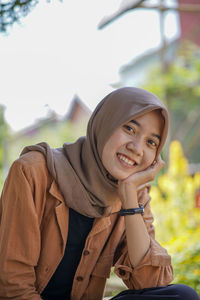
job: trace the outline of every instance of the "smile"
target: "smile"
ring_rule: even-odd
[[[121,154],[117,154],[118,158],[125,163],[130,166],[132,166],[136,165],[136,162],[132,160]]]

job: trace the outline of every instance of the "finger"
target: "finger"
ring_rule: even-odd
[[[156,160],[152,163],[151,167],[157,171],[158,172],[164,167],[165,163],[162,159],[160,155],[159,155],[157,159],[158,160]]]
[[[150,182],[146,182],[148,183],[143,184],[139,186],[138,186],[136,190],[137,190],[137,192],[142,190],[146,188],[148,188],[149,189],[151,185]]]
[[[165,164],[165,163],[160,157],[156,162],[156,163],[151,165],[146,171],[146,175],[147,183],[150,181],[154,180],[156,176],[164,166]]]
[[[165,163],[163,159],[162,160],[161,155],[159,155],[157,159],[157,162],[160,164],[165,165]]]

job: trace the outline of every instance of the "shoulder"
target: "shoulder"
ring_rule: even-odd
[[[23,173],[27,178],[32,179],[34,178],[38,180],[49,176],[49,173],[47,168],[46,159],[44,155],[41,152],[37,151],[31,151],[27,153],[22,155],[17,159],[14,161],[10,169],[10,172],[17,174]]]
[[[45,157],[41,152],[37,151],[31,151],[27,153],[22,155],[17,159],[13,162],[12,167],[18,168],[16,167],[29,168],[39,168],[46,167],[46,161]]]
[[[46,161],[45,157],[41,152],[37,151],[31,151],[22,155],[16,160],[15,160],[14,164],[17,164],[25,166],[35,166],[40,165],[38,166],[46,165]]]

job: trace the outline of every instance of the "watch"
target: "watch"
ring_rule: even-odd
[[[142,214],[143,216],[144,212],[144,206],[141,205],[141,206],[137,208],[123,209],[120,210],[119,213],[121,216],[131,215],[138,214]]]

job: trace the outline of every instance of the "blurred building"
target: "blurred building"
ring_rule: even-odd
[[[18,157],[22,150],[25,146],[42,142],[46,142],[50,144],[51,147],[61,147],[64,142],[72,142],[80,136],[85,134],[86,130],[87,122],[91,114],[91,112],[76,94],[71,101],[71,105],[69,109],[64,116],[60,116],[54,112],[55,111],[50,110],[46,118],[38,119],[35,123],[30,126],[26,127],[19,131],[10,135],[10,137],[4,141],[3,146],[3,177],[5,178],[7,174],[9,168],[12,162]]]
[[[140,85],[146,77],[146,75],[153,66],[158,63],[162,64],[164,69],[174,57],[177,51],[179,43],[187,39],[199,45],[200,45],[200,0],[176,0],[177,6],[169,4],[169,2],[165,0],[161,0],[156,2],[141,0],[140,1],[134,0],[122,0],[118,10],[114,12],[109,16],[103,17],[99,24],[98,28],[101,29],[108,25],[112,26],[112,22],[117,20],[121,16],[130,11],[134,11],[141,8],[147,10],[155,9],[160,13],[160,35],[162,40],[160,49],[152,50],[145,53],[136,58],[134,58],[127,64],[122,66],[119,71],[119,81],[112,85],[114,87],[118,87],[132,85]],[[170,42],[167,41],[165,35],[165,12],[176,10],[179,15],[180,36],[177,40]]]
[[[180,43],[184,41],[188,40],[200,46],[200,0],[178,0],[178,5],[184,9],[184,11],[180,10],[179,13],[179,18],[180,34],[179,38],[173,41],[169,42],[165,41],[165,45],[161,45],[161,49],[150,50],[137,57],[132,59],[128,64],[122,66],[119,71],[119,76],[120,80],[113,85],[114,87],[127,86],[138,86],[145,81],[147,75],[152,68],[157,64],[161,64],[163,59],[161,56],[163,51],[164,55],[164,59],[166,64],[170,63],[175,56]],[[109,19],[113,21],[116,18],[114,17]],[[199,9],[195,11],[195,5]],[[120,10],[123,11],[123,6]],[[127,9],[124,7],[124,11]],[[164,0],[163,4],[166,2]],[[133,3],[136,1],[132,1]],[[164,52],[163,48],[164,46]]]
[[[134,58],[128,63],[122,66],[119,70],[119,81],[115,83],[112,85],[113,87],[132,86],[139,86],[144,83],[145,80],[150,71],[156,66],[154,65],[160,64],[161,60],[160,55],[160,49],[155,49],[146,52],[136,58]],[[179,40],[175,40],[167,44],[167,45],[165,49],[165,59],[167,62],[171,61],[174,57],[178,48]]]
[[[87,122],[91,114],[91,112],[88,107],[84,104],[78,96],[79,95],[75,95],[73,99],[72,100],[71,105],[69,111],[64,118],[63,122],[65,119],[73,124],[80,124],[84,122]]]
[[[32,137],[37,136],[38,132],[46,127],[50,129],[53,128],[58,125],[61,124],[68,122],[72,124],[73,125],[79,125],[85,123],[89,118],[91,114],[91,112],[88,107],[84,104],[78,96],[79,95],[74,95],[68,112],[62,117],[58,116],[55,112],[50,110],[47,117],[45,118],[38,119],[33,125],[26,127],[12,135],[12,141],[13,141],[26,137]]]
[[[199,9],[195,12],[187,12],[180,11],[179,14],[180,24],[181,34],[180,38],[181,40],[186,39],[191,41],[199,45],[200,45],[200,1],[198,0],[178,0],[179,7],[180,6],[187,5],[188,9],[192,9],[193,5],[198,5]]]

